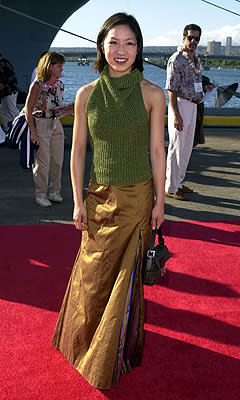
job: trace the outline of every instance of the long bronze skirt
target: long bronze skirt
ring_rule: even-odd
[[[141,363],[143,347],[143,303],[142,260],[149,243],[151,235],[151,214],[153,203],[153,189],[152,180],[133,185],[105,186],[90,182],[86,198],[86,204],[88,216],[88,231],[83,232],[81,245],[71,275],[62,305],[52,341],[53,345],[62,352],[68,360],[90,384],[97,388],[106,389],[117,386],[120,375]]]

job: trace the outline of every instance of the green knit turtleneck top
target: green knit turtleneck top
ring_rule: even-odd
[[[142,74],[138,69],[134,69],[132,72],[121,77],[111,77],[109,74],[108,65],[106,65],[103,70],[98,80],[89,97],[86,108],[90,138],[93,155],[91,174],[92,181],[104,185],[117,185],[134,184],[148,180],[152,177],[148,155],[150,137],[148,116],[144,105],[140,83],[143,78]]]

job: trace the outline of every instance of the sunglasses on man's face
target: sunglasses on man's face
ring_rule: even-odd
[[[192,41],[193,39],[198,42],[200,41],[200,36],[188,35],[187,38],[189,41]]]

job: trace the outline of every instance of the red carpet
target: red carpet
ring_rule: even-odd
[[[163,229],[166,243],[174,256],[167,263],[168,274],[157,285],[145,288],[146,315],[144,356],[142,366],[121,377],[119,388],[108,391],[100,391],[93,388],[73,369],[59,352],[51,347],[50,343],[62,299],[80,241],[80,234],[70,225],[4,226],[0,226],[0,381],[0,400],[96,400],[100,399],[133,400],[239,400],[240,396],[240,277],[239,265],[240,255],[240,219],[222,222],[165,222]]]

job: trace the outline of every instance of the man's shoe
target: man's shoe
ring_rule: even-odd
[[[57,203],[62,203],[63,199],[61,195],[59,194],[61,193],[49,193],[49,200],[50,200]]]
[[[184,186],[183,184],[181,189],[178,190],[180,190],[184,193],[192,193],[193,191],[194,190],[189,187],[185,185]]]
[[[48,207],[52,205],[52,203],[45,197],[36,197],[35,201],[37,202],[35,203],[42,207]]]
[[[185,195],[184,194],[180,188],[176,193],[173,193],[165,192],[165,195],[168,197],[170,197],[178,200],[187,201],[189,200],[187,196]]]

